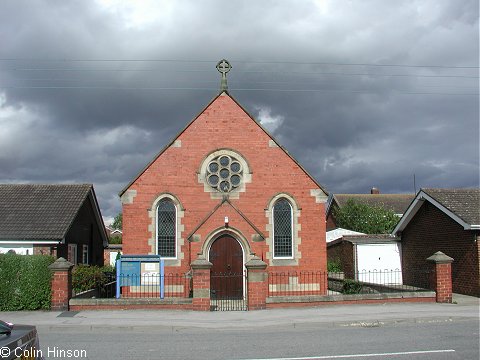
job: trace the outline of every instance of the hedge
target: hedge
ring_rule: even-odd
[[[52,274],[48,266],[56,260],[52,256],[36,255],[0,254],[0,311],[33,310],[43,309],[46,310],[50,309],[51,303],[51,280]]]
[[[108,277],[104,274],[110,272],[114,272],[115,269],[111,266],[107,266],[103,267],[86,265],[79,265],[73,269],[72,274],[72,286],[73,290],[77,293],[101,287],[107,283]]]

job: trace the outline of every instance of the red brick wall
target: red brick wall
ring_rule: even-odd
[[[268,146],[270,138],[229,96],[220,96],[177,138],[181,143],[181,147],[170,147],[159,156],[128,189],[138,191],[131,204],[123,204],[123,249],[125,254],[148,254],[152,247],[147,243],[152,234],[148,230],[151,220],[147,213],[155,199],[162,193],[170,193],[177,197],[185,209],[184,217],[181,221],[184,226],[182,236],[186,241],[181,250],[185,256],[180,267],[166,270],[184,272],[189,270],[189,262],[195,258],[207,236],[214,230],[224,225],[224,216],[229,216],[229,226],[240,231],[250,243],[251,251],[261,258],[266,259],[266,253],[269,249],[265,241],[251,242],[252,236],[256,232],[230,206],[224,205],[195,233],[201,236],[201,242],[189,243],[186,238],[212,210],[221,200],[211,198],[210,193],[204,191],[204,185],[198,182],[198,172],[204,158],[215,150],[222,149],[231,149],[242,155],[248,163],[252,174],[252,181],[246,184],[246,191],[241,193],[239,199],[231,199],[232,203],[239,209],[267,236],[266,226],[268,221],[265,211],[270,199],[278,193],[287,193],[293,197],[301,209],[299,238],[301,237],[299,265],[294,270],[326,270],[325,223],[324,203],[317,203],[309,191],[318,187],[281,148]],[[272,270],[282,270],[279,266]]]
[[[71,271],[57,271],[53,273],[51,285],[52,293],[51,306],[51,310],[68,310],[68,303],[71,296]]]
[[[199,292],[203,291],[206,293],[210,293],[210,269],[194,269],[193,280],[193,300],[192,305],[194,310],[201,311],[206,311],[210,310],[210,297],[206,294],[202,295],[201,293],[199,296]]]
[[[436,300],[437,302],[446,303],[452,303],[452,280],[451,263],[439,263],[435,265],[434,276],[435,280]]]
[[[36,255],[50,255],[56,257],[57,255],[57,253],[56,246],[46,246],[34,245],[33,248],[33,254]]]
[[[413,269],[430,269],[433,265],[424,260],[438,251],[440,251],[453,258],[452,269],[453,292],[476,296],[480,296],[480,275],[479,258],[480,250],[478,242],[474,240],[479,232],[465,230],[460,225],[434,206],[426,201],[402,233],[402,265],[406,280],[415,274],[408,274]]]
[[[269,286],[267,273],[266,273],[265,269],[248,269],[248,280],[247,284],[248,288],[248,310],[258,310],[266,308],[266,299],[268,295],[268,286]],[[257,275],[256,279],[253,278]]]
[[[110,263],[110,254],[111,250],[109,249],[104,249],[104,265],[109,265]]]
[[[107,248],[105,249],[104,250],[104,265],[110,265],[110,254],[113,253],[115,254],[115,258],[116,257],[118,253],[122,254],[122,249],[115,249]]]

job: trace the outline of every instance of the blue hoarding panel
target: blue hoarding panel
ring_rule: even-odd
[[[141,262],[135,261],[124,261],[122,258],[120,274],[121,280],[121,286],[136,286],[140,285]]]
[[[144,263],[160,262],[160,255],[122,255],[118,261],[117,274],[117,282],[118,292],[117,296],[120,297],[120,291],[119,286],[141,286],[141,264]]]

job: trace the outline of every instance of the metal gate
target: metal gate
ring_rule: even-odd
[[[210,295],[210,307],[211,311],[247,311],[247,304],[246,295],[244,290],[246,282],[246,273],[230,273],[212,273],[211,275],[210,288],[211,286]]]

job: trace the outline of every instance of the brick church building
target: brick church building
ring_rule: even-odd
[[[192,262],[200,258],[212,263],[211,273],[244,273],[246,262],[255,259],[265,262],[267,273],[276,272],[326,271],[325,211],[326,191],[229,93],[226,84],[226,72],[219,68],[221,61],[217,67],[223,76],[220,93],[120,192],[123,209],[123,254],[160,255],[165,261],[166,273],[189,273]],[[245,284],[239,282],[237,291],[245,296]]]

